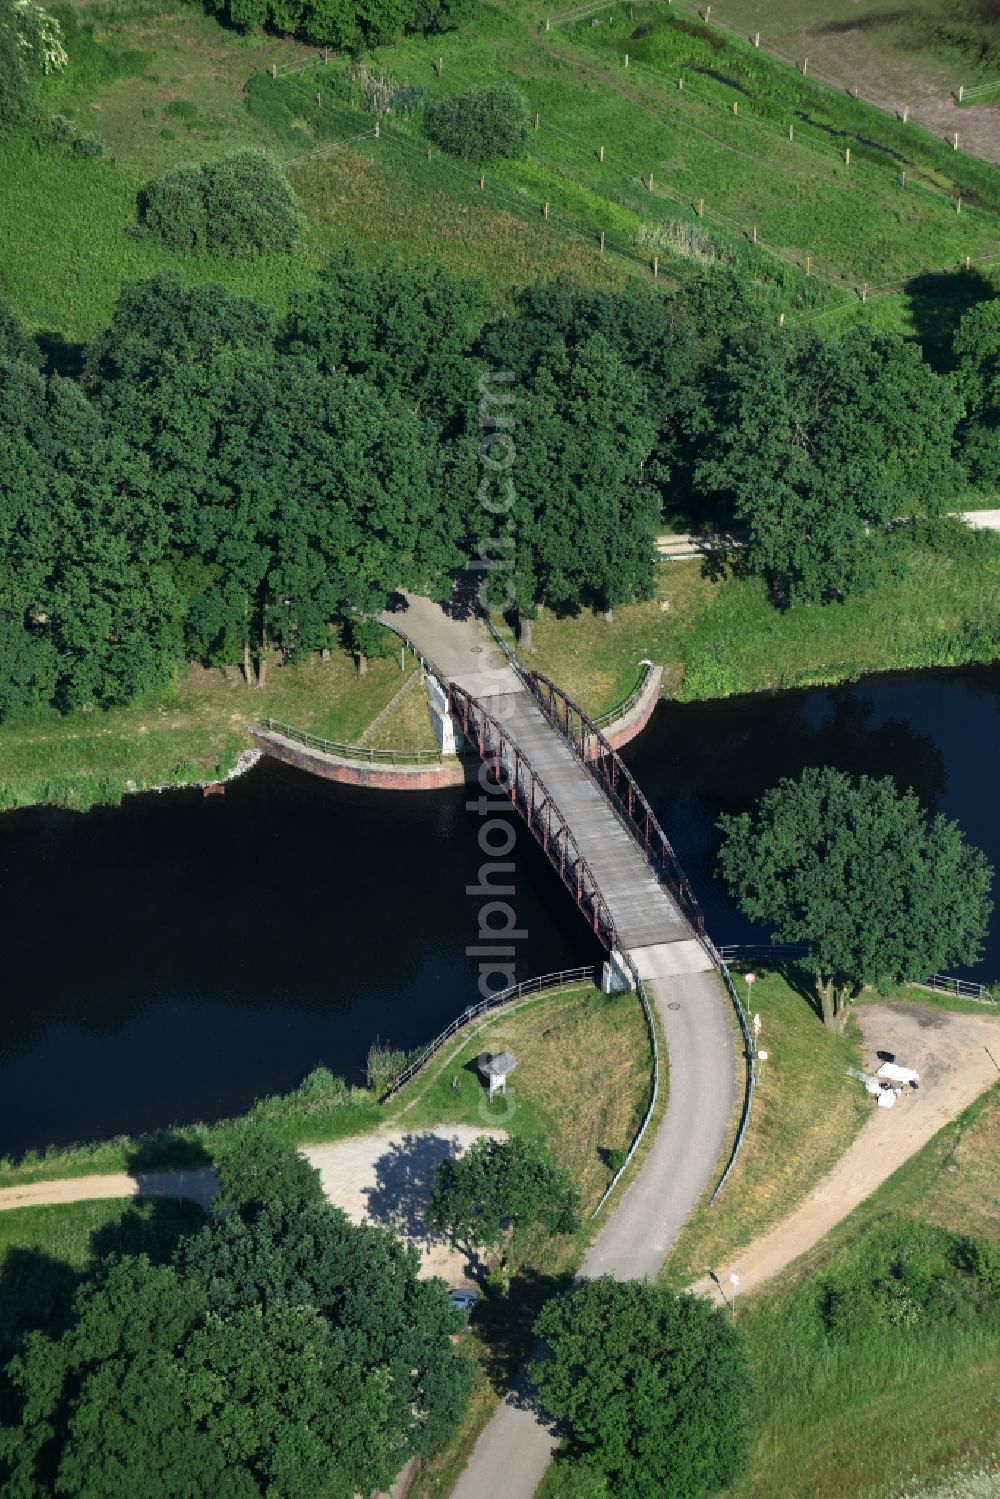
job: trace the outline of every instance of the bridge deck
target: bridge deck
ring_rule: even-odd
[[[586,859],[614,920],[623,948],[630,952],[643,979],[708,970],[712,963],[635,842],[616,817],[603,792],[563,738],[548,722],[477,617],[471,613],[462,618],[427,599],[408,595],[406,611],[383,617],[402,630],[415,646],[447,678],[465,689],[499,720],[543,780]]]

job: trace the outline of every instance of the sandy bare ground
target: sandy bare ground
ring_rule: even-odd
[[[713,1267],[728,1294],[730,1272],[738,1274],[740,1295],[763,1283],[815,1244],[941,1129],[1000,1078],[1000,1017],[967,1015],[907,1002],[863,1005],[855,1012],[866,1042],[865,1071],[873,1072],[878,1065],[877,1050],[892,1052],[900,1064],[913,1067],[921,1074],[918,1090],[904,1090],[893,1110],[880,1110],[872,1099],[872,1116],[835,1167],[793,1213],[727,1264]],[[691,1289],[720,1299],[720,1290],[706,1276]]]
[[[434,1168],[444,1158],[458,1158],[478,1136],[503,1133],[458,1124],[433,1131],[382,1131],[334,1143],[303,1147],[302,1153],[319,1170],[326,1196],[355,1222],[366,1221],[395,1228],[400,1235],[420,1248],[422,1256],[421,1275],[441,1275],[453,1285],[468,1284],[468,1265],[464,1256],[427,1230],[423,1216],[432,1187]],[[210,1168],[188,1171],[93,1175],[0,1189],[0,1210],[92,1200],[144,1197],[172,1197],[193,1200],[208,1209],[216,1191],[216,1180]]]

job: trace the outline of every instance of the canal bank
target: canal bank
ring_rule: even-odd
[[[0,1152],[238,1115],[257,1097],[289,1091],[317,1064],[360,1081],[369,1044],[378,1037],[402,1048],[420,1045],[477,998],[478,962],[465,953],[477,936],[478,905],[465,893],[479,878],[478,819],[465,812],[465,788],[381,797],[262,762],[219,796],[138,797],[82,816],[46,807],[0,818],[0,887],[7,919],[8,1000],[0,1024]],[[994,782],[1000,714],[1000,667],[865,678],[858,684],[693,704],[660,702],[647,729],[624,752],[698,892],[716,942],[750,941],[757,935],[733,909],[714,875],[717,816],[749,807],[765,786],[810,764],[833,764],[853,773],[892,774],[932,809],[958,819],[969,837],[1000,866],[1000,819]],[[566,892],[525,830],[519,828],[513,859],[519,924],[528,932],[517,953],[518,978],[601,959]],[[971,976],[990,982],[1000,975],[997,917],[983,962]]]

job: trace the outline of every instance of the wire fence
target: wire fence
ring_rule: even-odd
[[[964,86],[959,87],[957,95],[957,102],[961,104],[982,98],[1000,91],[1000,79],[968,88]]]

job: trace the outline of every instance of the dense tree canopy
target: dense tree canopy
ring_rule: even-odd
[[[974,482],[992,488],[1000,479],[1000,298],[994,297],[976,304],[963,316],[954,340],[957,386],[965,404],[966,414],[959,431],[963,457]]]
[[[891,778],[853,780],[835,770],[808,768],[798,780],[784,780],[763,795],[755,813],[723,818],[719,867],[738,905],[750,919],[773,924],[776,942],[809,942],[825,1021],[835,1020],[852,988],[886,979],[918,980],[954,965],[976,963],[991,910],[991,869],[982,853],[967,845],[958,824],[939,815],[928,819],[913,792],[899,793]]]
[[[875,555],[869,536],[900,518],[937,514],[957,487],[959,474],[951,452],[961,406],[956,397],[923,361],[917,348],[898,338],[857,329],[838,342],[776,330],[741,341],[730,350],[712,390],[704,449],[694,477],[699,487],[729,493],[737,515],[750,527],[749,565],[768,578],[779,595],[811,601],[843,597],[872,581]]]
[[[671,299],[634,286],[619,292],[589,290],[567,279],[525,288],[510,311],[485,323],[486,289],[430,263],[364,266],[348,250],[335,255],[284,315],[218,286],[187,287],[170,273],[124,287],[112,321],[86,347],[79,382],[42,371],[38,346],[1,307],[0,650],[0,718],[45,702],[65,707],[123,703],[166,682],[187,655],[212,665],[242,661],[248,682],[256,682],[274,649],[286,658],[341,641],[365,651],[358,611],[375,611],[401,586],[444,597],[454,568],[470,563],[485,574],[481,598],[521,614],[526,648],[537,607],[604,609],[649,596],[655,575],[654,533],[681,516],[694,527],[744,521],[750,536],[745,565],[768,578],[777,602],[840,599],[873,581],[884,563],[883,532],[902,517],[936,517],[961,481],[951,450],[964,399],[963,455],[981,477],[988,474],[995,412],[991,302],[968,313],[956,346],[957,376],[935,375],[913,345],[857,328],[839,341],[758,326],[756,299],[728,271],[708,270]]]
[[[258,1495],[347,1499],[387,1489],[410,1455],[429,1452],[452,1432],[465,1407],[471,1383],[470,1366],[450,1343],[459,1322],[440,1281],[418,1280],[419,1255],[386,1230],[354,1225],[322,1198],[316,1173],[299,1159],[250,1134],[222,1167],[229,1213],[178,1245],[171,1265],[152,1265],[144,1255],[110,1257],[78,1291],[71,1323],[59,1338],[32,1332],[8,1371],[21,1408],[18,1422],[0,1432],[0,1481],[11,1499],[56,1494],[88,1496],[141,1493],[155,1499],[251,1499]],[[266,1167],[255,1165],[254,1150],[265,1150]]]
[[[297,35],[315,43],[350,51],[382,45],[394,40],[405,31],[439,32],[453,29],[471,13],[473,0],[212,0],[212,8],[224,15],[234,25],[245,30],[266,26]]]
[[[432,102],[425,110],[425,128],[429,136],[448,153],[466,160],[482,163],[499,158],[520,158],[527,154],[531,123],[526,100],[513,88],[505,83],[472,88],[463,93]]]
[[[604,1476],[608,1493],[626,1499],[694,1499],[729,1487],[745,1468],[751,1447],[751,1392],[749,1366],[740,1336],[727,1314],[698,1297],[674,1294],[663,1285],[603,1278],[583,1283],[546,1304],[536,1324],[536,1332],[548,1347],[531,1371],[546,1412],[568,1424],[570,1449],[586,1470]]]

